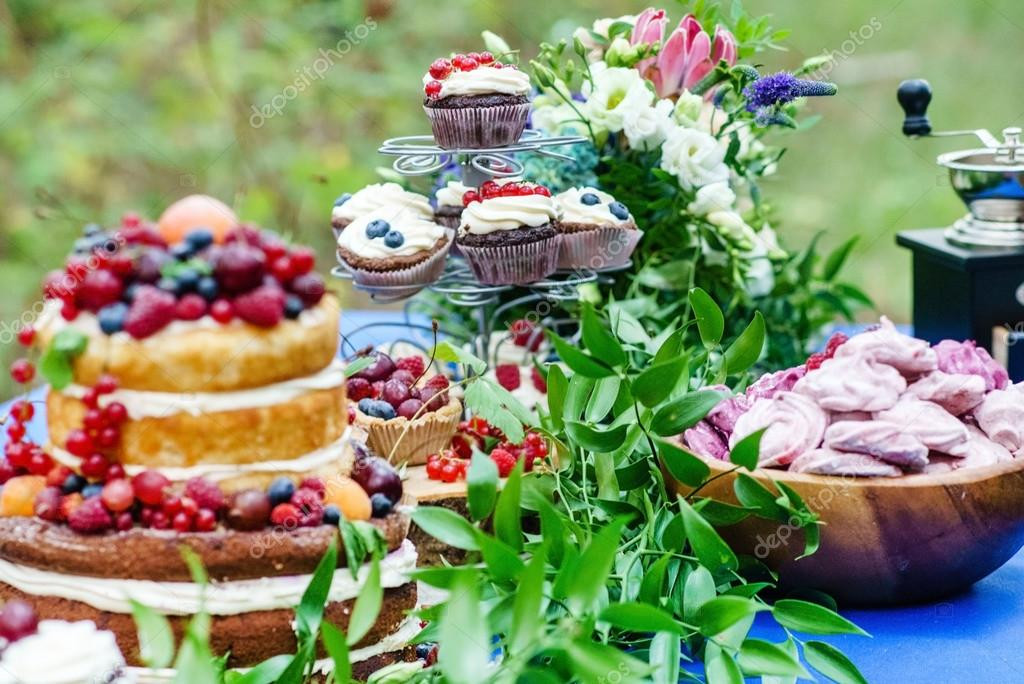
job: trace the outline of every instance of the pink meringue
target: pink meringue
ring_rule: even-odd
[[[981,430],[994,442],[1004,447],[1016,455],[1024,445],[1024,394],[1014,389],[990,391],[981,403],[974,411],[974,416]]]
[[[914,436],[930,449],[947,455],[959,457],[965,456],[969,434],[966,427],[958,418],[936,403],[921,400],[913,395],[907,394],[902,396],[896,405],[887,410],[876,412],[875,419],[893,423],[901,430]]]
[[[1008,372],[991,357],[986,349],[980,347],[972,340],[961,342],[953,340],[943,340],[934,346],[934,350],[937,356],[939,369],[945,372],[955,374],[974,374],[985,380],[986,390],[1005,389],[1009,382]]]
[[[806,366],[803,365],[773,373],[764,374],[746,389],[746,396],[752,400],[760,398],[772,398],[781,392],[791,391],[795,385],[806,373]]]
[[[820,448],[806,452],[797,458],[791,463],[789,468],[791,472],[841,476],[876,477],[893,477],[901,475],[902,471],[895,466],[864,454],[841,452],[826,448]]]
[[[843,421],[868,421],[873,419],[873,415],[869,412],[865,411],[849,411],[845,412],[830,412],[829,416],[830,424]]]
[[[938,404],[954,415],[958,416],[966,413],[982,402],[986,391],[986,380],[977,374],[948,373],[937,369],[908,386],[908,393],[912,394],[920,399]]]
[[[838,357],[838,352],[836,357],[825,361],[821,367],[806,374],[795,386],[793,391],[815,400],[822,408],[837,412],[864,411],[874,412],[891,408],[906,389],[906,381],[897,370],[889,366],[869,361],[867,357],[855,356]],[[856,336],[839,349],[844,348],[860,336]]]
[[[827,417],[824,411],[809,398],[792,392],[781,392],[771,399],[757,399],[748,411],[738,418],[728,444],[732,448],[743,438],[763,428],[767,428],[761,439],[758,465],[762,467],[774,467],[788,464],[801,454],[820,445],[827,423]]]
[[[983,431],[974,425],[966,425],[970,435],[966,450],[966,455],[955,464],[954,468],[959,468],[992,465],[996,463],[1012,460],[1014,456],[1005,447],[989,439]]]
[[[727,438],[732,434],[737,420],[742,415],[750,408],[751,400],[744,395],[738,395],[717,404],[707,415],[706,419]]]
[[[913,470],[921,470],[928,462],[929,449],[914,435],[904,431],[896,424],[880,420],[868,421],[842,421],[832,423],[827,429],[824,436],[824,446],[837,451],[866,454],[890,463]]]
[[[690,448],[696,454],[712,458],[727,460],[729,451],[725,441],[713,426],[704,419],[692,427],[686,430],[683,436],[684,444]]]
[[[936,353],[926,341],[914,338],[899,332],[888,317],[882,316],[880,327],[854,336],[836,349],[835,358],[862,357],[875,362],[893,367],[905,375],[911,376],[929,372],[938,368],[938,359]]]

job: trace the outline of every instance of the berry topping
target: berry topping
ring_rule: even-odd
[[[438,374],[431,377],[426,383],[425,387],[440,391],[446,389],[450,385],[448,378],[442,374]]]
[[[270,520],[273,525],[292,529],[300,526],[300,522],[302,515],[298,508],[292,504],[287,502],[276,505],[271,511]]]
[[[358,402],[363,399],[372,398],[374,393],[370,381],[363,378],[355,377],[348,380],[346,384],[346,390],[349,400]]]
[[[85,431],[80,429],[73,429],[67,433],[65,440],[65,447],[67,451],[76,456],[83,458],[94,452],[94,446],[93,441]]]
[[[226,291],[235,293],[244,292],[259,286],[262,282],[266,267],[266,258],[262,250],[245,244],[236,243],[224,247],[217,256],[214,268],[214,274],[221,287]]]
[[[409,420],[413,420],[424,404],[422,400],[415,398],[410,398],[397,405],[397,412],[398,416],[403,417]]]
[[[235,313],[234,307],[231,302],[225,299],[218,299],[211,304],[210,311],[211,318],[222,324],[228,323],[234,319]]]
[[[254,489],[238,491],[233,497],[227,513],[227,522],[230,527],[237,530],[248,531],[259,530],[266,526],[270,516],[272,506],[269,498],[264,492]]]
[[[477,202],[481,201],[480,195],[476,190],[470,190],[465,192],[462,199],[464,208],[473,202]]]
[[[139,500],[145,504],[156,506],[163,502],[165,495],[165,491],[170,484],[169,479],[165,476],[157,471],[153,470],[146,470],[132,477],[132,484],[135,495]]]
[[[386,381],[381,393],[380,398],[396,409],[403,402],[411,397],[410,389],[408,385],[400,380],[392,378]]]
[[[322,524],[335,526],[339,524],[341,519],[341,512],[337,505],[333,504],[329,504],[324,507]]]
[[[371,399],[368,398],[358,401],[358,409],[368,416],[388,420],[396,417],[396,412],[394,407],[388,401]]]
[[[207,301],[212,301],[216,299],[219,293],[219,287],[216,279],[210,276],[203,276],[198,281],[195,288],[197,293]]]
[[[424,93],[429,97],[433,98],[437,97],[440,93],[442,89],[442,83],[437,80],[432,80],[427,83],[424,87]]]
[[[24,601],[15,599],[6,601],[0,614],[0,636],[8,641],[13,642],[35,633],[38,627],[38,619],[32,606]]]
[[[547,393],[547,384],[545,379],[537,368],[531,368],[531,379],[532,383],[537,390],[542,393]]]
[[[390,223],[382,219],[375,219],[367,224],[365,231],[366,235],[369,239],[374,239],[386,236],[391,229]]]
[[[395,365],[390,356],[382,352],[374,352],[374,362],[353,375],[356,378],[363,378],[372,382],[386,378],[395,370]]]
[[[272,327],[282,320],[284,314],[285,296],[283,291],[277,287],[264,285],[252,291],[237,297],[234,301],[234,309],[238,316],[247,322],[262,327]]]
[[[22,345],[27,347],[32,345],[36,333],[34,328],[28,324],[19,329],[17,336],[18,342]]]
[[[439,58],[430,65],[429,72],[432,78],[437,79],[444,79],[452,72],[452,64],[450,60],[442,58]]]
[[[87,480],[80,475],[73,473],[68,475],[61,486],[62,493],[66,495],[79,492],[87,485]]]
[[[504,478],[508,477],[516,465],[517,459],[515,455],[509,451],[503,448],[496,448],[491,452],[490,456],[497,466],[500,477]]]
[[[207,310],[207,303],[205,299],[198,294],[190,293],[182,297],[176,304],[176,317],[181,320],[192,321],[197,320],[203,317]]]
[[[626,220],[630,217],[629,211],[623,203],[617,201],[609,203],[608,207],[611,214],[616,218],[620,220]]]
[[[394,504],[401,499],[403,492],[402,481],[396,469],[386,460],[378,456],[366,455],[365,451],[354,462],[350,476],[370,496],[378,493],[383,494]]]
[[[267,495],[272,506],[276,506],[290,500],[295,491],[294,483],[288,477],[279,477],[272,481],[267,491]]]
[[[305,307],[305,304],[299,296],[294,294],[288,294],[285,299],[284,312],[285,318],[292,320],[297,319],[301,314]]]
[[[118,512],[125,511],[132,507],[135,497],[133,487],[127,480],[121,479],[114,479],[103,486],[100,498],[106,508],[113,512]]]
[[[27,517],[33,515],[35,498],[46,486],[45,477],[33,475],[21,475],[10,479],[5,483],[0,494],[0,516],[22,516]]]
[[[62,493],[59,487],[49,486],[40,491],[35,497],[34,506],[34,515],[48,521],[55,522],[61,520],[61,505]]]
[[[325,283],[320,275],[312,272],[295,277],[290,284],[290,291],[299,296],[307,307],[314,306],[320,302],[326,292]]]
[[[372,514],[372,506],[370,500],[370,495],[365,488],[352,479],[344,477],[335,477],[329,481],[325,497],[325,505],[334,505],[347,520],[369,520]]]
[[[511,391],[519,388],[521,383],[521,375],[519,366],[512,364],[500,364],[495,367],[495,375],[498,382],[505,389]]]
[[[824,353],[816,353],[809,356],[806,362],[806,370],[810,371],[818,369],[828,358]]]
[[[596,194],[587,192],[581,195],[580,200],[582,204],[590,206],[600,204],[600,198]]]
[[[377,493],[370,496],[372,518],[381,518],[385,517],[391,512],[393,505],[389,498],[383,494]]]
[[[176,312],[176,303],[173,295],[151,286],[142,286],[138,290],[124,320],[124,330],[137,339],[149,337],[165,327],[174,319]]]
[[[831,336],[826,345],[824,353],[827,358],[832,358],[835,354],[836,350],[846,342],[849,340],[848,336],[841,332],[836,332]]]
[[[204,227],[199,227],[192,230],[185,235],[185,243],[191,247],[194,252],[199,252],[214,243],[214,236],[212,231]]]
[[[490,52],[484,51],[485,52],[476,53],[475,57],[479,63],[479,64],[484,65],[492,64],[495,60],[494,56]]]
[[[195,477],[187,480],[184,491],[185,495],[194,501],[200,508],[209,510],[215,512],[219,512],[226,504],[225,498],[223,493],[218,485],[201,477]]]
[[[87,534],[101,533],[112,528],[114,521],[99,497],[85,499],[68,517],[68,524],[74,531]]]
[[[104,334],[111,335],[123,329],[125,320],[129,310],[128,305],[123,302],[116,302],[105,307],[100,310],[97,315],[100,328]]]
[[[405,241],[404,235],[400,232],[396,230],[390,230],[384,237],[384,242],[386,246],[392,249],[397,249],[403,245]]]
[[[351,193],[344,193],[334,200],[333,206],[336,207],[340,206],[344,204],[351,199],[352,195]]]
[[[300,488],[295,491],[290,502],[300,511],[300,525],[305,527],[321,525],[323,516],[323,499],[326,493],[305,488]]]
[[[10,374],[12,379],[16,382],[22,384],[30,383],[35,378],[35,368],[33,364],[26,359],[17,359],[12,364],[10,368]]]
[[[395,362],[396,369],[408,371],[412,375],[414,379],[419,377],[425,372],[425,362],[423,358],[419,356],[410,356],[397,359]]]
[[[80,284],[77,295],[77,302],[79,306],[87,310],[95,312],[104,306],[119,300],[122,294],[123,286],[121,280],[109,270],[92,270],[85,275]]]

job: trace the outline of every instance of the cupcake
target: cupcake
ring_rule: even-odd
[[[558,267],[565,269],[579,268],[606,269],[625,265],[642,235],[627,207],[606,193],[591,187],[570,188],[554,198],[562,216],[557,224],[561,243]]]
[[[447,149],[467,148],[472,149],[502,147],[518,141],[525,127],[530,107],[528,96],[530,89],[529,77],[513,65],[497,62],[489,52],[457,54],[451,59],[439,59],[434,61],[423,78],[424,92],[424,110],[430,119],[435,140],[440,147]]]
[[[441,225],[454,229],[458,228],[461,222],[461,216],[464,208],[463,199],[465,193],[473,188],[464,184],[460,181],[454,180],[448,182],[445,186],[438,189],[435,194],[435,199],[437,207],[434,213],[434,220]],[[520,177],[508,177],[506,178],[496,178],[491,181],[500,186],[512,182],[522,182]]]
[[[558,234],[554,224],[559,217],[559,211],[546,187],[530,183],[510,183],[500,185],[493,181],[486,181],[478,191],[470,190],[464,197],[465,206],[456,242],[477,279],[486,284],[496,285],[528,283],[545,278],[557,269],[558,253]]]
[[[400,296],[414,293],[438,279],[443,271],[447,254],[451,244],[450,234],[444,227],[407,211],[378,209],[356,219],[340,233],[337,249],[339,260],[352,274],[357,284],[374,287],[392,287],[409,286],[408,291],[397,289],[391,293]]]
[[[396,182],[369,184],[354,194],[345,193],[335,200],[332,211],[331,223],[337,237],[344,228],[356,219],[379,209],[389,209],[393,214],[402,209],[425,219],[433,219],[433,210],[427,197],[404,189]]]

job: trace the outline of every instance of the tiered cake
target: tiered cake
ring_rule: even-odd
[[[190,198],[150,226],[131,215],[115,231],[89,226],[64,269],[47,277],[43,315],[21,339],[45,350],[38,368],[52,382],[46,401],[50,443],[46,448],[29,443],[20,428],[13,430],[0,471],[0,598],[30,601],[42,619],[89,620],[113,632],[130,666],[141,662],[130,600],[140,601],[168,617],[177,637],[202,600],[179,550],[186,545],[201,558],[212,580],[203,600],[212,617],[211,644],[216,654],[230,653],[228,666],[248,666],[274,655],[295,652],[294,611],[314,569],[338,534],[339,518],[367,521],[379,530],[389,551],[380,564],[384,601],[378,621],[352,653],[366,671],[396,656],[410,635],[406,614],[416,606],[416,587],[406,576],[416,563],[416,548],[406,539],[409,519],[394,508],[403,494],[398,473],[382,459],[364,455],[354,460],[349,445],[344,373],[336,358],[339,303],[325,292],[310,250],[287,245],[273,233],[238,225],[226,207],[209,198]],[[324,617],[344,630],[368,572],[338,567]],[[18,426],[31,419],[32,403],[20,402],[11,415]]]

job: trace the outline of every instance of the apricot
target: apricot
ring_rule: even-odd
[[[329,479],[326,486],[325,505],[335,504],[346,520],[370,520],[372,513],[372,506],[369,497],[359,484],[350,478],[342,476]]]
[[[26,475],[12,478],[5,483],[0,494],[0,516],[8,517],[13,516],[32,516],[34,512],[34,504],[37,494],[46,487],[46,480],[44,476]]]
[[[173,244],[181,242],[187,233],[196,228],[204,227],[211,230],[217,243],[223,242],[225,234],[238,225],[237,217],[231,208],[218,199],[204,195],[190,195],[175,202],[166,208],[158,221],[158,229],[161,235],[168,243]]]

